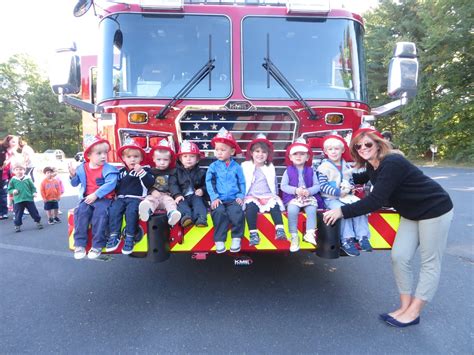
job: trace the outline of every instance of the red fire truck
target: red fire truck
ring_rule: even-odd
[[[80,16],[92,7],[100,22],[99,30],[100,44],[97,59],[84,56],[82,62],[72,48],[58,50],[51,79],[52,88],[61,101],[87,112],[84,119],[84,134],[99,134],[111,142],[110,162],[120,162],[115,151],[131,137],[147,151],[165,137],[176,147],[184,139],[194,141],[206,155],[201,164],[206,167],[214,156],[209,142],[221,127],[232,132],[244,152],[248,142],[262,132],[273,142],[275,149],[274,164],[280,177],[284,170],[284,150],[299,137],[303,137],[310,143],[314,153],[314,166],[322,159],[322,137],[335,132],[350,141],[352,133],[362,125],[370,125],[376,116],[387,114],[401,106],[416,93],[418,67],[415,44],[407,42],[397,43],[389,71],[388,91],[394,102],[372,109],[368,103],[363,21],[360,15],[341,9],[332,9],[328,0],[166,0],[116,1],[80,0],[74,10],[76,16]],[[208,216],[209,228],[182,228],[177,226],[170,231],[163,215],[157,214],[141,226],[134,252],[148,255],[159,261],[166,260],[171,253],[188,252],[202,259],[214,250],[212,221]],[[398,214],[383,210],[370,215],[371,243],[375,249],[390,249],[398,224]],[[258,220],[261,243],[257,246],[249,246],[247,233],[242,244],[242,252],[288,252],[290,242],[274,240],[274,227],[269,216],[261,215]],[[338,247],[331,228],[318,223],[319,252],[321,256],[336,257]],[[313,245],[302,242],[301,249],[314,251]],[[73,220],[70,216],[70,244],[72,248]],[[301,214],[299,227],[303,231],[305,216]],[[81,99],[71,96],[81,92]]]

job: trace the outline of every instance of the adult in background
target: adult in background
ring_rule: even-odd
[[[404,327],[420,323],[420,314],[425,304],[432,300],[439,283],[442,257],[446,247],[448,232],[453,216],[453,205],[449,195],[438,183],[425,175],[402,155],[394,153],[389,144],[378,131],[368,128],[363,128],[356,131],[349,147],[357,167],[365,167],[366,171],[353,175],[355,184],[363,184],[370,180],[373,185],[373,190],[368,196],[355,203],[325,212],[323,219],[326,224],[333,224],[338,218],[351,218],[369,213],[388,205],[395,208],[401,216],[400,223],[392,249],[392,265],[400,296],[401,306],[391,313],[380,314],[380,318],[390,325],[397,327]],[[419,247],[421,258],[421,267],[417,286],[414,291],[414,280],[413,261],[415,253]]]
[[[33,182],[35,182],[34,176],[35,162],[35,153],[32,147],[28,145],[27,141],[23,138],[20,138],[19,143],[20,148],[24,163],[26,167],[26,170],[25,175],[30,177]]]
[[[8,197],[7,188],[9,180],[11,176],[11,172],[10,168],[12,160],[18,153],[19,141],[17,136],[13,135],[7,135],[4,139],[0,146],[0,213],[0,220],[7,219],[8,217]]]

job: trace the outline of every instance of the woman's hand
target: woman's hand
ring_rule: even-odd
[[[324,213],[323,216],[323,221],[328,225],[332,225],[339,219],[343,217],[343,215],[340,207],[336,209],[330,210]]]

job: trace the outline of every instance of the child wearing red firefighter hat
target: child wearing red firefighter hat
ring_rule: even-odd
[[[270,212],[275,226],[275,238],[278,240],[286,240],[287,238],[285,233],[281,211],[284,211],[284,205],[278,194],[278,183],[275,168],[272,162],[273,150],[273,144],[268,140],[264,134],[260,134],[248,144],[246,154],[247,160],[241,164],[245,178],[246,188],[246,196],[244,200],[244,208],[250,236],[250,245],[258,245],[260,242],[257,226],[257,219],[258,213]]]
[[[224,128],[223,127],[211,141],[211,145],[215,148],[214,154],[217,160],[210,164],[206,174],[206,186],[211,202],[211,215],[214,226],[214,238],[217,253],[224,253],[226,249],[225,243],[229,224],[231,224],[231,231],[232,241],[230,249],[231,252],[239,252],[241,248],[241,241],[244,231],[244,214],[242,208],[243,201],[245,194],[245,180],[241,166],[237,162],[232,159],[232,156],[241,152],[240,147],[234,139],[231,133]]]
[[[109,210],[109,222],[110,232],[106,247],[107,252],[115,251],[119,246],[123,216],[125,216],[126,225],[124,230],[125,234],[125,241],[122,250],[122,254],[131,254],[133,250],[135,237],[138,227],[138,211],[140,202],[147,196],[148,189],[152,187],[154,182],[154,178],[150,168],[141,166],[141,164],[145,156],[145,151],[132,138],[125,141],[123,146],[118,149],[118,155],[124,164],[123,168],[119,170],[118,180],[116,190],[116,198]]]
[[[175,200],[178,210],[181,214],[181,226],[186,227],[194,224],[198,227],[207,227],[207,193],[205,179],[206,173],[205,169],[201,168],[199,165],[200,158],[204,156],[195,143],[186,140],[181,143],[177,156],[178,158],[175,174],[170,177],[170,189],[171,195]]]

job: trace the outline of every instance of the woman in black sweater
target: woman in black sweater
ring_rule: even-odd
[[[394,327],[405,327],[419,323],[421,311],[426,302],[431,301],[436,291],[439,281],[442,256],[445,250],[448,233],[453,215],[453,204],[447,192],[436,182],[424,174],[404,157],[392,151],[389,144],[378,131],[368,128],[363,128],[354,133],[350,146],[351,152],[357,167],[366,167],[365,172],[353,174],[355,184],[362,184],[370,181],[373,186],[372,192],[366,197],[355,203],[325,212],[324,223],[333,224],[338,218],[350,218],[366,214],[387,206],[395,208],[402,217],[392,249],[392,264],[401,300],[400,308],[390,313],[381,314],[380,318]],[[420,248],[421,266],[418,284],[415,291],[413,287],[414,274],[412,267],[415,251]]]

